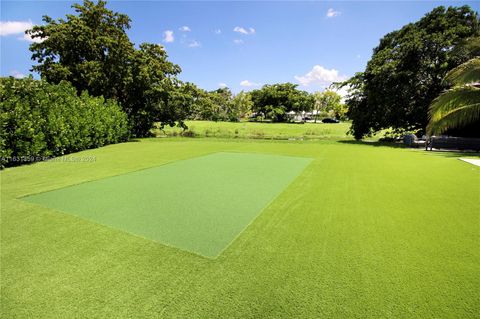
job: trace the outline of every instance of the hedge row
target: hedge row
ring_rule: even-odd
[[[91,97],[85,92],[78,96],[76,89],[66,82],[55,85],[29,78],[23,79],[10,78],[0,78],[0,167],[19,164],[19,158],[41,158],[57,156],[86,149],[124,141],[128,138],[129,132],[128,120],[126,115],[115,101],[106,100],[101,97]]]

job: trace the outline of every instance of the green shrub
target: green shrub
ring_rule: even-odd
[[[0,78],[0,167],[19,164],[23,161],[18,158],[40,158],[56,156],[86,149],[124,141],[128,138],[129,132],[127,116],[116,102],[98,97],[91,97],[85,92],[78,95],[76,89],[66,82],[55,85],[29,78],[23,79],[10,78]]]

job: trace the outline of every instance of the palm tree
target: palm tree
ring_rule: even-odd
[[[444,80],[452,84],[452,88],[443,93],[432,102],[429,109],[430,122],[427,126],[427,135],[438,135],[452,128],[460,128],[472,123],[480,119],[480,57],[476,57],[460,65],[449,72]]]

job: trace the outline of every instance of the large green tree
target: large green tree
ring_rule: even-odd
[[[121,103],[130,120],[133,134],[138,137],[148,135],[156,120],[165,125],[183,125],[183,121],[188,105],[180,105],[181,111],[172,108],[179,105],[178,95],[183,92],[173,92],[182,86],[175,76],[181,71],[180,67],[168,61],[168,57],[162,46],[153,44],[141,44],[137,50],[126,33],[130,26],[130,20],[127,15],[114,12],[108,9],[105,1],[94,2],[86,0],[82,5],[76,3],[72,6],[76,14],[68,14],[65,19],[55,20],[47,16],[43,17],[44,25],[36,26],[27,31],[33,38],[44,40],[31,45],[32,59],[37,63],[32,70],[38,72],[42,78],[52,83],[58,83],[63,80],[70,82],[79,92],[88,91],[91,95],[114,99]],[[173,103],[169,98],[176,98]]]
[[[332,116],[344,121],[347,110],[346,104],[342,103],[342,98],[338,93],[331,90],[326,90],[326,91],[314,93],[315,103],[315,109],[316,113],[315,118],[315,123],[317,119],[319,114],[319,113],[328,114],[328,116]]]
[[[246,117],[251,111],[253,104],[251,97],[251,95],[247,92],[241,91],[241,92],[237,94],[233,97],[232,104],[232,110],[235,114],[238,119]]]
[[[237,121],[236,115],[233,111],[232,107],[233,107],[232,103],[233,95],[230,89],[226,87],[222,88],[215,90],[209,92],[209,97],[212,103],[214,111],[213,118],[212,120],[219,121]]]
[[[397,31],[391,32],[382,38],[379,45],[375,48],[371,59],[368,63],[365,71],[356,75],[345,83],[353,89],[347,101],[349,108],[348,117],[353,120],[352,129],[355,138],[359,139],[374,132],[387,128],[392,128],[398,131],[410,130],[415,131],[424,131],[428,122],[428,108],[431,103],[446,87],[443,79],[448,71],[467,60],[468,56],[455,54],[455,46],[467,38],[480,33],[478,14],[466,6],[461,7],[437,7],[417,22],[409,24]]]
[[[159,122],[162,127],[166,125],[172,126],[177,125],[185,128],[184,120],[188,116],[191,105],[191,99],[189,86],[178,80],[176,76],[181,70],[179,66],[172,63],[167,60],[167,55],[162,45],[143,43],[138,50],[134,51],[130,59],[130,65],[132,81],[129,84],[126,97],[123,103],[125,110],[131,119],[134,126],[133,133],[137,136],[143,136],[148,134],[154,123]]]
[[[209,92],[197,87],[193,88],[191,92],[195,98],[192,105],[192,111],[190,114],[190,119],[217,121],[238,121],[239,119],[238,113],[233,102],[233,95],[229,88],[221,88]]]
[[[252,98],[253,105],[252,110],[258,114],[262,114],[264,118],[272,120],[274,122],[285,122],[288,118],[287,113],[291,111],[297,112],[302,111],[309,111],[313,109],[314,103],[314,99],[312,95],[307,92],[303,91],[297,89],[297,85],[290,83],[280,83],[282,84],[265,85],[260,89],[254,90],[250,93]]]

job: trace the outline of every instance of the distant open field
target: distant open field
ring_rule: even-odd
[[[282,141],[235,139],[152,138],[71,154],[68,158],[89,157],[96,161],[52,161],[6,169],[1,172],[1,318],[381,318],[477,318],[480,311],[479,189],[480,167],[459,160],[456,152],[439,153],[384,146],[374,143],[358,143],[350,140]],[[256,124],[244,124],[248,129]]]
[[[303,124],[295,123],[278,123],[256,122],[223,122],[201,121],[187,121],[188,130],[193,135],[197,137],[245,138],[274,139],[339,139],[352,138],[347,133],[351,124],[347,122],[333,124],[315,123],[307,123]],[[183,129],[167,127],[164,132],[157,130],[157,136],[174,136],[181,133]]]

